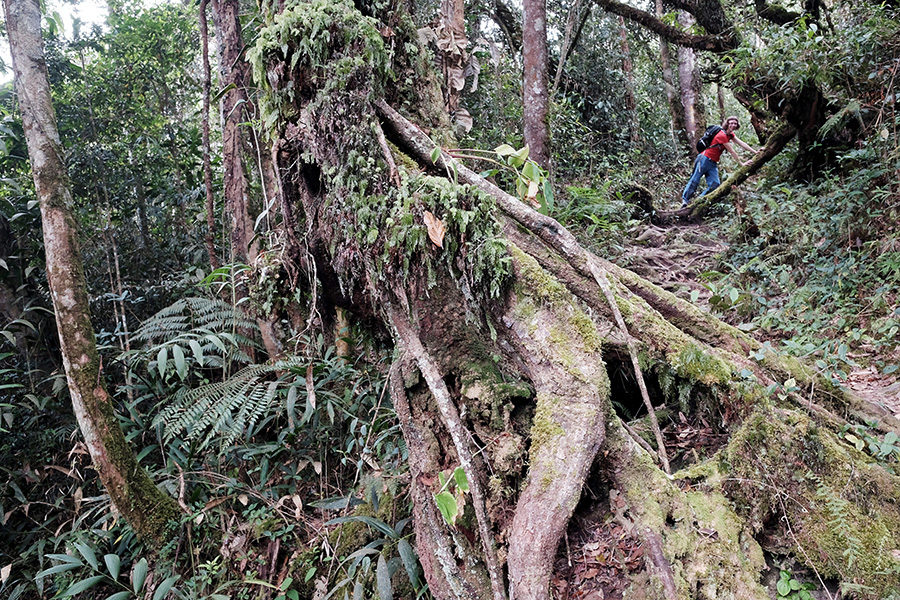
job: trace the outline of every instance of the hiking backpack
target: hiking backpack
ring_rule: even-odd
[[[696,146],[698,152],[702,152],[710,147],[711,142],[716,135],[723,130],[721,126],[717,125],[710,125],[705,131],[701,138],[697,141]]]

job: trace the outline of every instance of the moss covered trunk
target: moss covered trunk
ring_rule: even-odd
[[[112,402],[105,388],[90,318],[89,305],[75,222],[70,209],[72,198],[54,113],[40,33],[40,14],[37,0],[6,0],[4,4],[17,90],[37,195],[40,202],[48,281],[56,319],[62,357],[74,411],[95,468],[114,505],[142,538],[158,541],[163,537],[169,522],[180,517],[175,501],[158,489],[137,461],[123,434],[113,410]]]
[[[650,598],[766,598],[764,551],[790,555],[826,576],[854,586],[860,596],[879,597],[895,589],[900,531],[896,510],[900,479],[848,446],[838,434],[842,425],[879,417],[882,430],[896,431],[899,424],[827,383],[799,362],[765,351],[757,341],[634,275],[586,251],[559,223],[534,211],[436,149],[434,139],[443,139],[439,105],[422,105],[431,81],[426,62],[413,44],[386,43],[380,31],[415,40],[413,23],[391,11],[381,23],[363,16],[351,2],[314,0],[287,9],[264,31],[250,54],[257,83],[264,89],[263,112],[275,139],[285,201],[307,236],[310,257],[291,266],[317,276],[321,301],[345,307],[372,330],[391,333],[398,351],[390,376],[392,396],[409,450],[417,547],[430,588],[436,598],[549,598],[555,556],[593,470],[608,489],[616,517],[644,545],[646,568],[632,577],[634,595]],[[607,364],[620,363],[633,347],[642,368],[661,390],[655,400],[689,412],[705,410],[728,441],[715,453],[668,477],[635,428],[626,426],[613,407],[627,395],[610,384]],[[603,287],[610,287],[625,326],[619,325]],[[878,487],[878,499],[864,497],[863,479]],[[442,484],[460,466],[466,483]],[[432,137],[391,107],[402,105]],[[792,528],[771,543],[782,522]],[[445,509],[450,494],[459,513]]]

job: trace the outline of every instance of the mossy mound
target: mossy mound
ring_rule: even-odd
[[[378,305],[385,291],[403,290],[413,298],[433,288],[441,272],[457,283],[465,298],[476,306],[499,296],[512,271],[494,214],[494,201],[474,188],[405,168],[403,160],[388,160],[395,151],[384,140],[372,104],[386,94],[393,78],[392,62],[395,52],[387,48],[376,21],[364,15],[348,0],[310,0],[282,12],[262,33],[249,55],[256,82],[263,89],[262,112],[267,129],[287,147],[294,146],[299,159],[291,176],[304,181],[317,206],[302,207],[318,224],[327,238],[333,266],[346,295],[366,294]]]
[[[773,552],[791,552],[800,561],[814,568],[822,577],[837,579],[861,598],[881,598],[900,591],[900,479],[838,437],[835,433],[820,426],[804,413],[792,409],[762,408],[755,411],[735,433],[727,446],[709,462],[679,475],[688,479],[705,475],[706,483],[725,492],[755,535],[765,533],[767,549]]]

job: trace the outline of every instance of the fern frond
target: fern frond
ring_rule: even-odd
[[[221,447],[229,446],[274,408],[279,391],[285,390],[296,383],[297,374],[306,362],[294,357],[271,364],[253,364],[242,369],[226,380],[201,386],[176,396],[172,404],[165,408],[154,422],[162,425],[166,442],[180,437],[188,442],[199,441],[200,447],[205,447],[218,438]]]

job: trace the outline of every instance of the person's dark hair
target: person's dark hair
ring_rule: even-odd
[[[729,116],[723,121],[722,126],[723,129],[726,129],[729,122],[729,121],[733,120],[735,121],[737,125],[734,130],[736,130],[740,128],[740,120],[735,116]]]

